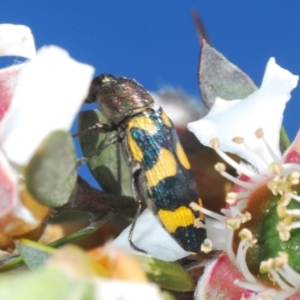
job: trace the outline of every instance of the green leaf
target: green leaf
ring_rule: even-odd
[[[199,78],[199,85],[203,101],[209,110],[214,104],[216,97],[219,97],[226,100],[243,99],[255,91],[257,87],[251,79],[240,69],[229,61],[219,52],[211,46],[204,40],[202,40],[202,44],[198,74]],[[283,127],[282,126],[280,133],[280,149],[282,153],[287,149],[290,144],[288,137]]]
[[[70,300],[75,299],[90,300],[94,299],[94,289],[92,283],[85,279],[67,277],[65,272],[52,268],[47,268],[35,272],[13,276],[8,276],[2,275],[0,283],[0,299],[13,300],[41,300],[39,299],[48,300]]]
[[[20,242],[16,241],[15,244],[20,254],[23,258],[26,264],[29,268],[29,269],[34,270],[41,268],[45,263],[52,255],[55,251],[54,249],[39,243],[35,242],[25,239],[21,239]]]
[[[47,136],[38,149],[36,153],[27,166],[25,172],[25,179],[27,187],[30,192],[38,202],[47,206],[54,207],[61,206],[67,202],[75,185],[77,176],[76,165],[76,155],[72,138],[67,132],[61,131],[55,131]]]
[[[91,223],[86,227],[74,233],[55,241],[49,244],[49,246],[56,248],[68,243],[70,243],[90,235],[91,234],[98,230],[107,220],[111,218],[111,215],[109,213],[106,217],[99,220]]]
[[[75,241],[91,234],[100,228],[106,221],[105,217],[104,219],[99,220],[95,222],[90,223],[88,226],[79,231],[62,238],[51,243],[48,246],[55,248],[59,247],[65,244]],[[14,256],[14,257],[0,261],[0,273],[12,270],[23,265],[24,261],[23,257],[19,256]],[[40,260],[41,261],[38,261],[36,265],[37,267],[41,264],[43,263],[42,256]],[[30,241],[30,242],[32,246],[34,242]],[[110,215],[107,215],[107,218],[110,218]],[[44,250],[47,248],[39,248]],[[32,268],[34,268],[34,262]],[[44,246],[45,247],[49,248],[50,247]],[[45,258],[46,260],[46,256],[45,254]],[[27,244],[28,246],[28,241]]]
[[[219,52],[208,44],[202,39],[202,44],[199,68],[199,81],[202,98],[208,109],[210,109],[214,103],[217,96],[227,100],[242,99],[254,92],[257,88],[251,79],[242,71],[236,66],[230,62]]]
[[[134,255],[135,258],[141,266],[143,270],[144,270],[151,281],[157,284],[163,288],[173,291],[185,292],[194,290],[194,284],[191,277],[184,268],[177,263],[171,262],[166,262],[142,255]]]
[[[102,133],[96,130],[92,130],[87,133],[80,136],[80,143],[84,156],[88,158],[92,157],[87,163],[88,166],[95,178],[101,186],[103,190],[117,196],[123,195],[132,196],[131,181],[131,173],[125,160],[122,148],[120,143],[116,143],[109,146],[105,149],[95,155],[95,151],[109,141],[110,137],[116,134],[116,132],[106,133]],[[97,110],[89,110],[81,112],[80,117],[79,129],[83,130],[98,123],[107,124],[107,122],[103,115]]]

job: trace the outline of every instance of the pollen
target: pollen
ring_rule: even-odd
[[[241,224],[242,224],[250,220],[251,218],[251,214],[248,212],[239,215],[235,217],[228,217],[225,222],[228,229],[236,230],[240,228]]]
[[[214,167],[216,171],[219,171],[217,172],[221,173],[225,172],[226,168],[225,164],[223,163],[217,163]]]
[[[287,179],[292,185],[296,185],[299,184],[300,180],[300,172],[298,171],[294,171],[290,173]]]
[[[262,138],[264,136],[264,132],[262,128],[260,128],[255,131],[255,136],[258,138]]]
[[[252,232],[248,229],[247,228],[243,228],[239,233],[238,235],[241,239],[242,240],[246,241],[247,242],[249,246],[253,246],[257,243],[257,239],[253,237],[253,236]]]
[[[215,150],[219,148],[220,146],[219,140],[217,138],[213,138],[215,139],[210,140],[210,145],[214,150],[215,148]]]
[[[194,227],[197,228],[201,228],[203,225],[203,223],[200,218],[196,218],[194,221]]]
[[[242,137],[235,137],[231,140],[235,143],[238,144],[242,144],[244,142],[244,138]]]
[[[230,193],[227,193],[226,198],[225,200],[227,204],[231,205],[235,204],[237,200],[237,196],[236,193],[232,192],[228,192]]]
[[[274,162],[269,165],[269,169],[270,173],[275,175],[282,174],[283,172],[283,167],[279,164],[275,162]]]
[[[201,251],[205,253],[210,253],[208,252],[212,251],[212,243],[209,239],[205,239],[203,243],[201,245]]]

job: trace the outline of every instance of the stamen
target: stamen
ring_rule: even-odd
[[[249,282],[253,283],[257,283],[256,279],[255,278],[251,273],[248,268],[246,261],[246,254],[249,247],[253,247],[257,242],[257,239],[254,238],[253,235],[249,229],[243,228],[239,233],[239,237],[241,238],[241,242],[239,244],[237,252],[236,263],[238,266],[243,275],[246,279]]]
[[[202,213],[215,219],[223,223],[225,223],[225,217],[211,211],[204,208],[205,207],[200,207],[197,203],[193,202],[188,205],[190,206],[192,210],[201,212]]]
[[[288,175],[288,176],[287,180],[293,185],[298,185],[300,181],[300,172],[298,171],[294,171],[292,172]]]
[[[288,206],[292,198],[293,193],[285,193],[287,194],[283,194],[281,198],[280,199],[279,201],[278,199],[277,205]]]
[[[205,239],[203,243],[201,245],[201,251],[205,253],[210,253],[208,252],[212,251],[212,243],[209,239]]]
[[[293,218],[299,218],[300,216],[300,209],[286,209],[285,211],[286,215],[287,215]]]
[[[273,162],[269,165],[269,169],[270,173],[276,175],[281,174],[283,173],[283,169],[282,165],[277,163],[278,162]]]
[[[221,163],[217,163],[215,166],[215,170],[217,171],[224,177],[231,181],[235,184],[240,186],[248,190],[252,190],[255,186],[255,184],[248,183],[244,181],[242,181],[234,177],[226,172],[225,173],[226,168],[225,164]]]
[[[230,230],[227,237],[226,246],[226,250],[228,251],[226,251],[231,261],[235,261],[236,257],[235,253],[234,252],[232,246],[233,244],[234,230]]]
[[[283,241],[288,241],[290,237],[291,224],[292,222],[291,218],[285,218],[285,219],[277,224],[276,229],[278,231],[280,240]]]
[[[300,165],[295,163],[283,163],[281,164],[285,174],[290,174],[294,172],[300,172]]]
[[[290,230],[300,228],[300,221],[296,222],[293,222],[290,226]]]
[[[283,267],[280,271],[280,275],[284,278],[289,278],[289,280],[292,284],[292,285],[296,287],[300,285],[300,274],[297,272],[291,267],[287,264],[283,266]]]
[[[261,168],[262,169],[266,171],[265,173],[267,173],[267,169],[268,165],[267,162],[264,161],[253,151],[241,137],[236,137],[232,139],[232,141],[238,144],[242,144],[245,148],[251,155],[253,160],[257,161],[256,162]]]
[[[284,291],[288,293],[293,294],[297,291],[297,287],[300,281],[300,275],[291,268],[288,264],[288,257],[287,253],[283,252],[279,252],[279,257],[271,258],[266,261],[262,261],[260,267],[260,273],[267,273],[271,276],[273,281],[277,283]]]
[[[239,200],[237,204],[236,205],[240,211],[242,211],[247,207],[249,200],[248,202],[248,198],[240,200]]]
[[[241,214],[238,216],[232,217],[228,217],[225,222],[226,223],[226,227],[229,229],[235,230],[240,228],[240,225],[246,222],[251,219],[251,214],[248,212],[243,213],[245,214]]]
[[[300,196],[296,195],[295,193],[291,193],[291,198],[295,200],[296,201],[300,202]]]
[[[233,160],[233,159],[220,149],[219,139],[212,139],[210,142],[210,146],[215,150],[220,157],[238,172],[238,173],[243,174],[250,178],[254,181],[260,182],[263,178],[262,176],[255,172],[250,169],[246,168],[245,166],[240,164]]]
[[[269,153],[274,161],[280,164],[283,163],[282,159],[278,157],[270,146],[265,137],[264,136],[264,132],[262,128],[258,128],[260,129],[256,130],[255,134],[258,139],[262,139]]]
[[[231,205],[235,204],[237,200],[237,196],[236,193],[232,192],[228,192],[230,193],[227,193],[226,198],[225,200],[227,204]]]
[[[197,228],[201,228],[203,226],[203,222],[199,219],[201,218],[196,218],[194,221],[194,227]]]
[[[292,191],[291,184],[288,182],[284,180],[273,180],[269,182],[268,182],[267,186],[272,192],[275,196],[279,194],[280,195],[281,195],[293,192]]]
[[[244,282],[240,280],[235,280],[234,283],[235,284],[240,287],[257,293],[258,292],[262,292],[265,288],[264,286],[260,285],[257,283]]]

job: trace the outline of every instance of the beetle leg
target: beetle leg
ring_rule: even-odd
[[[95,123],[95,124],[91,126],[72,135],[73,138],[83,135],[91,131],[96,130],[99,132],[104,133],[110,132],[114,130],[109,126],[110,125],[99,123]]]
[[[128,240],[132,248],[140,252],[147,253],[147,252],[141,249],[136,246],[135,245],[132,240],[133,236],[133,234],[137,219],[139,216],[141,212],[142,206],[142,194],[139,188],[139,182],[142,171],[139,167],[140,166],[136,166],[137,168],[133,174],[132,183],[132,189],[134,198],[138,203],[138,208],[136,213],[133,219],[128,237]]]
[[[83,157],[79,159],[78,159],[77,163],[77,167],[81,166],[81,165],[86,163],[90,160],[95,156],[108,147],[113,144],[119,141],[119,134],[114,134],[116,135],[111,136],[107,142],[102,146],[96,149],[87,157]]]
[[[133,236],[133,234],[137,219],[139,216],[141,212],[142,204],[141,200],[138,200],[138,209],[134,218],[131,225],[130,231],[128,236],[128,240],[132,248],[137,251],[142,252],[147,254],[147,252],[142,249],[141,249],[136,246],[135,245],[132,240]]]

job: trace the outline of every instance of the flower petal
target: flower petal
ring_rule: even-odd
[[[24,68],[21,72],[11,105],[1,124],[0,133],[2,144],[2,148],[10,160],[19,165],[25,165],[30,159],[40,143],[50,132],[58,129],[69,130],[76,115],[87,93],[94,70],[91,66],[77,62],[69,57],[68,53],[62,49],[54,46],[43,47],[38,53],[36,58],[26,64]]]
[[[1,151],[0,154],[0,208],[0,218],[2,217],[14,209],[18,201],[17,191],[18,189],[18,179],[17,174],[12,168],[5,157]]]
[[[0,122],[6,113],[8,109],[12,99],[13,94],[17,81],[18,75],[21,69],[23,68],[24,64],[21,64],[6,68],[0,70]]]
[[[254,294],[253,292],[249,291],[238,286],[233,283],[237,279],[243,280],[244,279],[242,275],[239,271],[233,264],[228,257],[227,254],[223,254],[216,259],[216,260],[206,267],[204,273],[200,279],[197,286],[195,293],[195,299],[220,300],[238,300],[242,299],[243,294],[245,299]]]
[[[261,140],[256,138],[254,134],[257,129],[263,128],[267,140],[271,147],[278,156],[281,157],[279,146],[279,130],[281,126],[283,112],[286,103],[290,98],[290,92],[296,87],[298,80],[298,76],[293,75],[288,71],[277,65],[274,58],[271,58],[267,65],[261,88],[250,95],[243,100],[237,100],[227,101],[217,98],[213,107],[206,117],[199,121],[188,124],[188,129],[192,131],[203,144],[208,146],[211,139],[218,138],[220,142],[220,146],[223,151],[234,153],[245,159],[260,171],[260,167],[253,158],[253,154],[249,153],[245,147],[232,141],[233,137],[244,137],[246,144],[250,145],[257,155],[268,163],[272,162],[272,158]]]
[[[178,243],[174,240],[168,232],[163,228],[161,224],[149,209],[146,209],[138,218],[134,229],[132,242],[133,241],[134,245],[141,249],[146,251],[147,253],[156,258],[166,261],[174,261],[180,259],[189,255],[190,253],[181,248]],[[130,245],[128,241],[129,232],[132,225],[130,225],[114,240],[112,244],[116,246],[129,252],[135,252]]]
[[[297,135],[293,142],[284,154],[284,161],[287,162],[300,164],[300,130],[297,134]]]
[[[0,24],[0,56],[18,56],[32,59],[36,53],[35,45],[33,36],[29,27],[22,25],[4,24]]]

